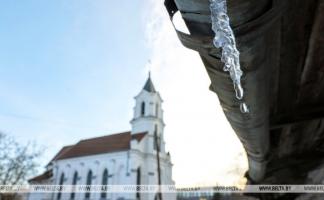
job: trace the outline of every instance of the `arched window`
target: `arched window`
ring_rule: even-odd
[[[72,184],[74,187],[77,183],[78,179],[78,174],[76,170],[73,176]],[[72,191],[70,199],[73,200],[75,197],[75,193],[73,188],[73,193]]]
[[[137,177],[136,182],[137,186],[140,186],[141,184],[141,171],[140,167],[138,167],[137,172]],[[138,188],[136,194],[136,199],[139,200],[140,198],[140,191]],[[139,188],[141,187],[136,187]]]
[[[144,116],[145,114],[145,102],[142,102],[141,105],[141,116]]]
[[[88,199],[90,198],[90,188],[92,181],[92,176],[93,178],[92,173],[92,172],[90,169],[87,176],[87,179],[86,184],[89,190],[87,190],[87,192],[85,194],[85,198]]]
[[[65,176],[64,177],[64,173],[62,172],[59,183],[59,185],[63,185]],[[57,196],[57,199],[60,200],[61,198],[61,194],[62,196],[61,191],[62,190],[60,190]]]
[[[108,185],[108,171],[106,168],[103,173],[102,181],[102,185]],[[102,191],[101,196],[102,199],[105,199],[107,196],[107,192],[106,191]]]

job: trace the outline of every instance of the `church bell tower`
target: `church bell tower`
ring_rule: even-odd
[[[164,124],[163,120],[162,99],[160,95],[156,90],[151,79],[150,72],[148,78],[143,88],[140,92],[135,98],[136,103],[135,103],[133,120],[131,120],[132,130],[132,134],[142,132],[148,132],[149,140],[150,145],[149,150],[156,150],[156,146],[154,138],[155,133],[157,135],[158,141],[160,148],[160,153],[165,153],[165,143],[163,137]]]

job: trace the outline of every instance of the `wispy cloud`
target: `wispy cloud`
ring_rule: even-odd
[[[180,44],[166,11],[163,5],[163,1],[150,0],[144,10],[143,18],[147,24],[146,29],[147,43],[151,51],[150,59],[151,61],[150,68],[152,72],[153,79],[165,102],[164,104],[166,128],[165,131],[165,138],[168,149],[171,153],[174,165],[173,176],[177,185],[190,185],[235,184],[240,180],[247,167],[245,154],[241,145],[226,119],[220,106],[216,95],[208,90],[210,82],[203,65],[197,52],[187,49]],[[147,66],[144,73],[146,73],[149,66]]]

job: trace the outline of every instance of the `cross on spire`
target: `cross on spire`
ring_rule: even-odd
[[[151,79],[151,73],[149,70],[148,77],[148,78],[143,88],[145,90],[151,93],[155,93],[156,92],[155,88]]]

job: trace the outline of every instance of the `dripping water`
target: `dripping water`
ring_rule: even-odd
[[[226,0],[210,0],[210,5],[212,24],[212,28],[215,34],[213,41],[214,46],[217,48],[222,48],[222,55],[221,60],[224,64],[223,71],[228,71],[233,82],[234,88],[236,94],[236,98],[241,101],[240,105],[240,109],[242,113],[248,113],[249,111],[248,107],[245,102],[242,101],[244,95],[244,91],[241,82],[241,77],[243,73],[240,66],[239,53],[237,49],[234,34],[229,22],[229,18],[227,14],[227,9]]]
[[[247,103],[241,102],[240,105],[240,111],[243,113],[249,113],[249,109],[247,105],[245,104]]]

